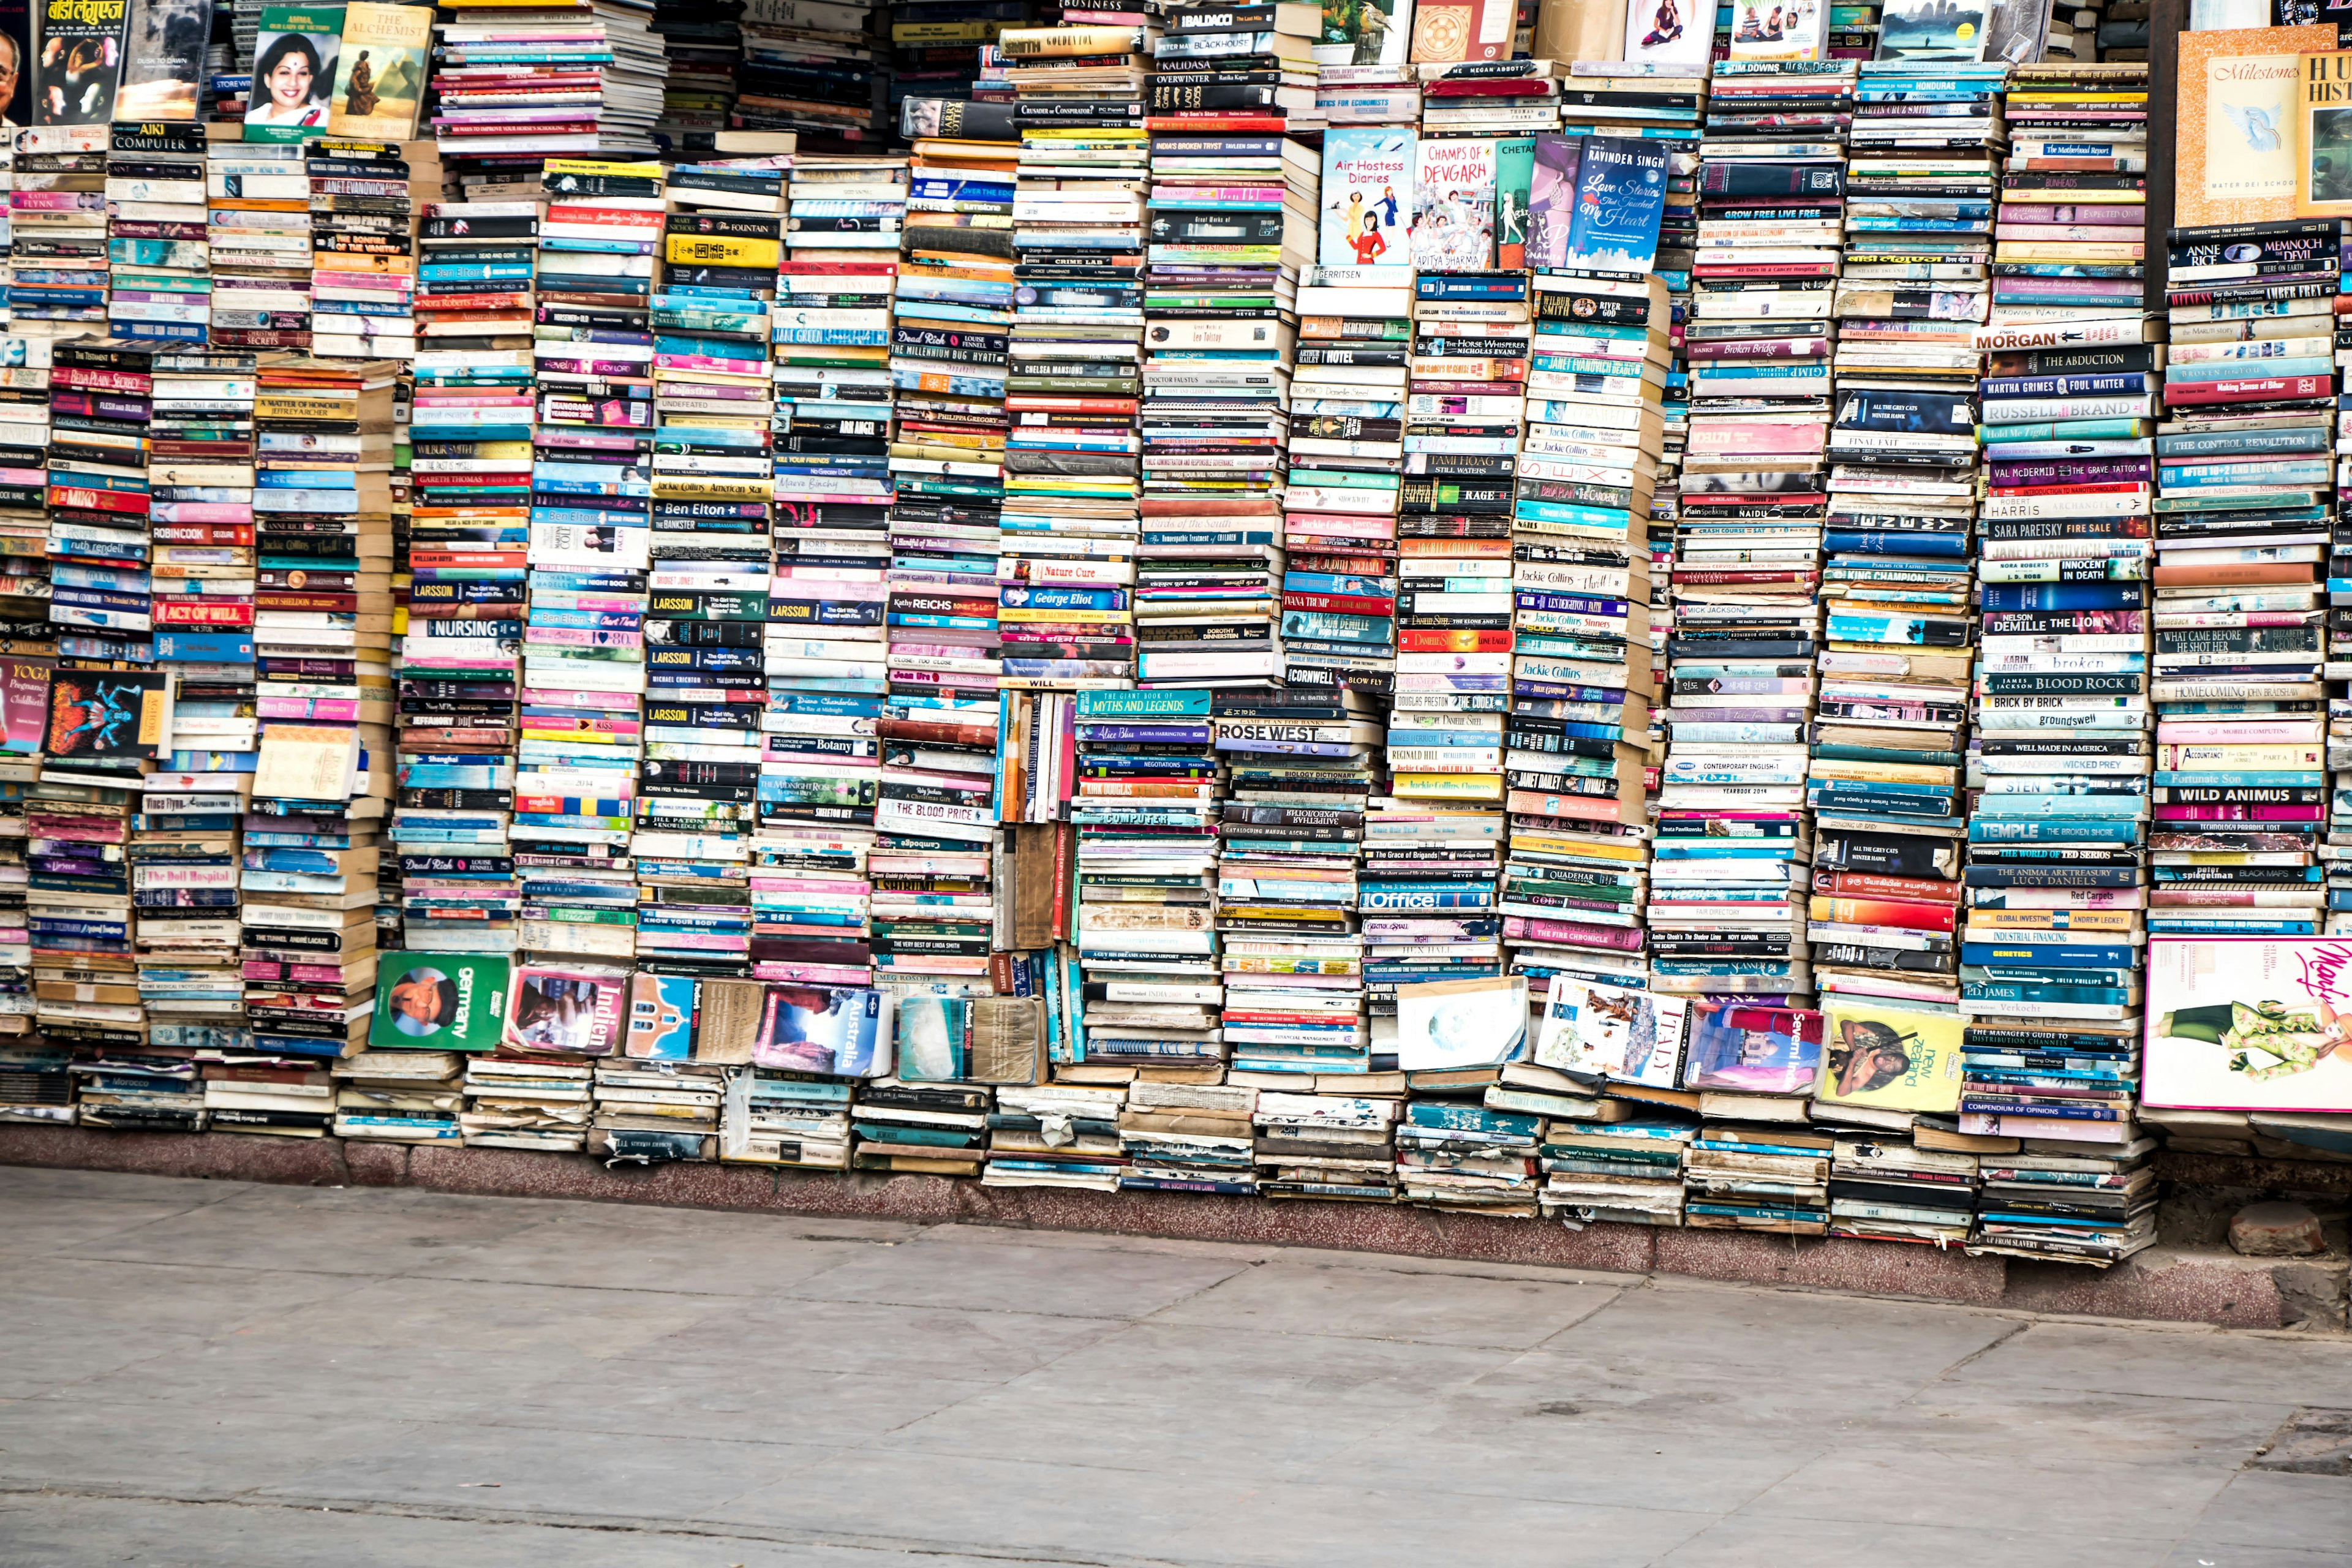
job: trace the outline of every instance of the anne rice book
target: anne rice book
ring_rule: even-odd
[[[1319,255],[1331,263],[1391,273],[1402,281],[1411,278],[1414,263],[1410,239],[1416,140],[1412,129],[1382,128],[1334,129],[1326,132],[1320,195]]]

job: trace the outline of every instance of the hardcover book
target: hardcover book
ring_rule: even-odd
[[[370,1023],[369,1048],[475,1052],[494,1050],[502,1039],[511,969],[506,958],[454,953],[387,952],[379,956],[380,998]]]
[[[1344,266],[1410,278],[1414,261],[1409,237],[1412,220],[1416,138],[1409,128],[1331,129],[1325,136],[1320,197],[1322,206],[1318,258],[1325,267]]]

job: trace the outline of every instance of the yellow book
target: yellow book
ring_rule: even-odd
[[[346,8],[331,108],[330,131],[338,135],[402,142],[415,136],[425,87],[426,48],[430,41],[432,14],[420,6],[353,0]]]

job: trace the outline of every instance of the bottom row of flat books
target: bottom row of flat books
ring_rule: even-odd
[[[2112,1263],[2153,1243],[2157,1198],[2151,1139],[2100,1147],[2023,1140],[2014,1152],[1983,1154],[1930,1147],[1932,1130],[1906,1138],[1820,1126],[1657,1119],[1655,1107],[1591,1091],[1540,1066],[1507,1067],[1473,1099],[1433,1099],[1166,1082],[1002,1084],[843,1079],[718,1063],[557,1060],[423,1051],[364,1051],[320,1069],[247,1077],[221,1063],[172,1084],[110,1082],[85,1065],[79,1118],[87,1125],[210,1126],[216,1131],[591,1153],[619,1163],[712,1161],[969,1177],[988,1184],[1410,1204],[1489,1215],[1888,1240],[1999,1255]],[[1311,1080],[1318,1091],[1349,1087],[1328,1078]]]

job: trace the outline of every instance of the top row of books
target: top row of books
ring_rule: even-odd
[[[1700,76],[1713,59],[1794,62],[1860,58],[1921,62],[2031,63],[2042,59],[2054,16],[2050,0],[1888,0],[1883,5],[1836,5],[1828,0],[1600,0],[1596,5],[1555,2],[1543,6],[1534,40],[1534,54],[1562,60],[1618,59],[1643,73]],[[1328,0],[1321,5],[1277,0],[1272,4],[1169,11],[1165,19],[1170,33],[1202,28],[1314,40],[1298,51],[1317,67],[1506,62],[1513,58],[1517,0]],[[1064,30],[1075,35],[1097,31],[1083,26]]]

